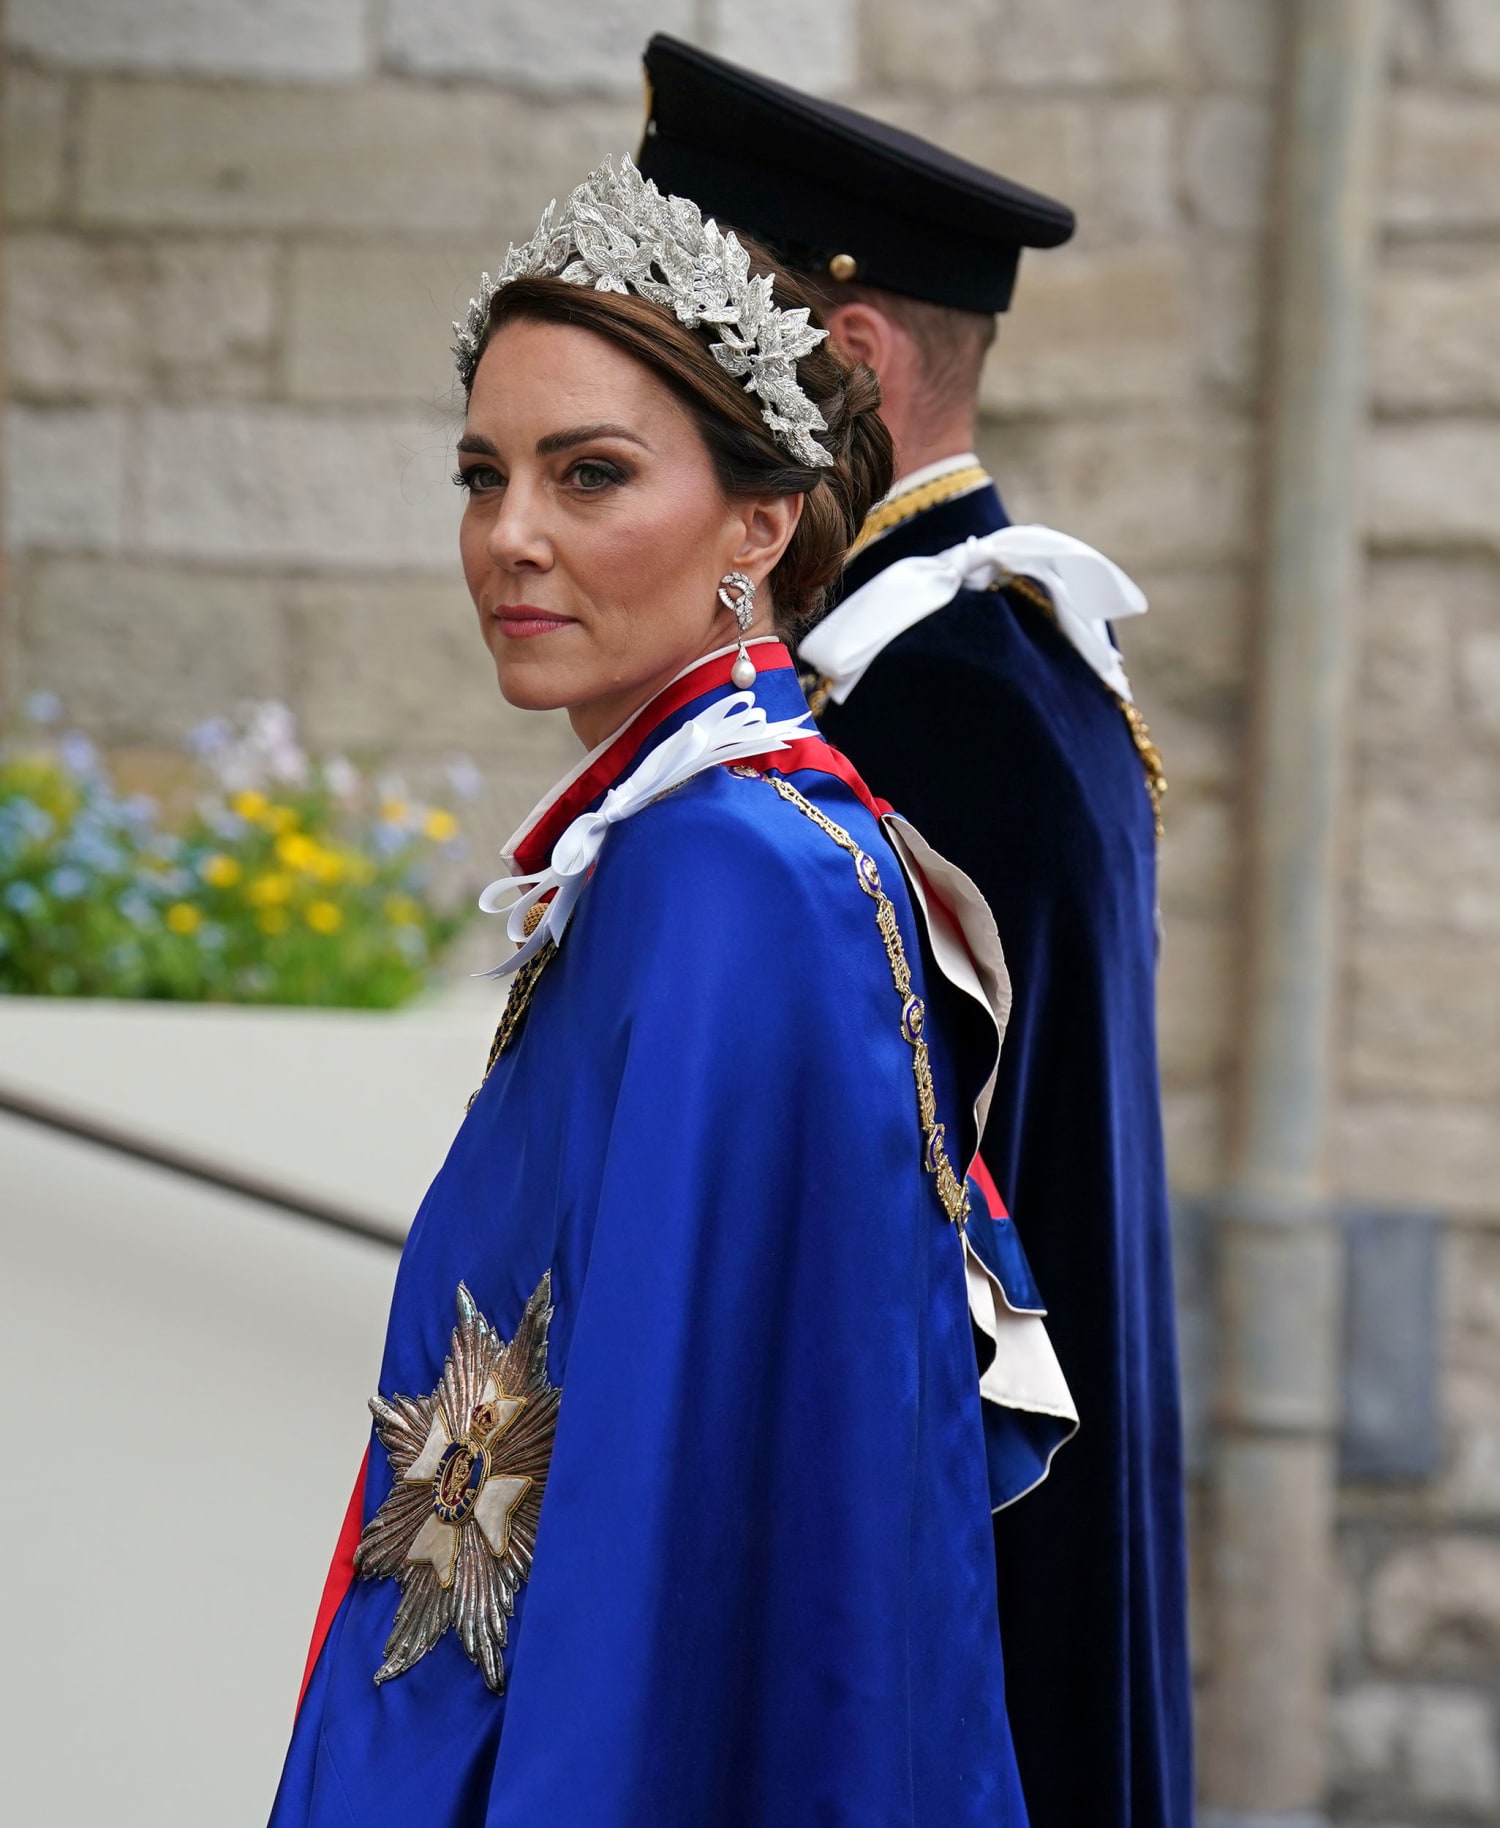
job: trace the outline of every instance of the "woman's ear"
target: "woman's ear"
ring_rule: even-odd
[[[804,498],[801,494],[740,497],[737,502],[744,537],[734,556],[733,565],[761,583],[775,567],[793,537],[802,514]]]

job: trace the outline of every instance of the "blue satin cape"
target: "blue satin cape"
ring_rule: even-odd
[[[442,1373],[460,1280],[507,1339],[545,1270],[553,1275],[549,1375],[563,1395],[532,1573],[510,1626],[505,1695],[491,1694],[451,1632],[405,1675],[374,1685],[398,1597],[395,1582],[356,1580],[337,1611],[301,1706],[272,1819],[273,1828],[792,1828],[1021,1828],[1026,1821],[1006,1722],[980,1399],[958,1238],[923,1170],[911,1060],[886,954],[851,858],[765,783],[715,768],[613,830],[520,1033],[484,1085],[415,1220],[397,1278],[379,1390],[425,1397]],[[803,771],[794,782],[877,859],[921,990],[924,957],[900,869],[875,820],[839,780]],[[956,1138],[965,1088],[933,1020],[939,1106]],[[762,675],[756,695],[773,719],[805,709],[793,672]],[[390,1468],[375,1443],[363,1498],[367,1520],[390,1491]],[[723,689],[690,702],[652,734],[655,741]]]
[[[1011,1721],[1033,1828],[1192,1828],[1193,1792],[1182,1463],[1169,1224],[1155,1039],[1155,833],[1141,762],[1114,696],[1042,611],[996,591],[968,591],[891,642],[842,705],[829,704],[819,724],[870,784],[976,883],[994,912],[1015,995],[982,1152],[1017,1226],[1048,1310],[1048,1328],[1079,1411],[1080,1428],[1039,1493],[996,1518],[997,1570]],[[858,554],[844,575],[847,594],[902,557],[940,552],[1008,524],[998,494],[988,486],[917,515]]]

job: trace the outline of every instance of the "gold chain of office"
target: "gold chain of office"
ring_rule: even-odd
[[[915,992],[894,905],[882,886],[876,862],[855,840],[785,779],[748,766],[734,765],[727,771],[738,777],[765,781],[854,860],[856,877],[862,890],[876,902],[876,924],[883,940],[895,990],[902,1000],[900,1028],[911,1050],[925,1169],[933,1175],[938,1197],[949,1220],[962,1229],[970,1212],[967,1185],[956,1173],[947,1154],[945,1126],[938,1120],[935,1089],[925,1034],[926,1007]],[[494,1036],[480,1089],[520,1031],[540,978],[557,954],[557,945],[550,940],[518,971]],[[525,924],[529,936],[543,915],[543,903],[529,909]],[[478,1088],[469,1100],[470,1107],[479,1094]]]
[[[731,765],[728,772],[742,778],[763,780],[852,858],[860,887],[876,904],[876,923],[884,944],[895,989],[902,1002],[900,1029],[910,1048],[922,1136],[924,1167],[934,1178],[937,1195],[949,1220],[962,1230],[969,1216],[970,1204],[966,1183],[955,1171],[947,1154],[945,1126],[938,1120],[934,1084],[925,1036],[925,1006],[915,992],[894,905],[882,886],[876,861],[855,840],[783,777],[743,765]]]
[[[558,953],[557,944],[549,938],[532,958],[517,971],[493,1038],[480,1087],[470,1096],[466,1109],[471,1108],[499,1059],[514,1042],[523,1024],[540,978]],[[528,938],[544,916],[547,903],[539,902],[531,907],[523,919]]]

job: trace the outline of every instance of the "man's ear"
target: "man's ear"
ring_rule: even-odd
[[[834,344],[851,358],[871,368],[884,385],[894,366],[901,359],[903,334],[899,326],[877,308],[865,302],[856,300],[833,306],[824,316]]]

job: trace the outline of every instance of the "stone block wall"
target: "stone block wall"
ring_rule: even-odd
[[[1349,1820],[1453,1823],[1500,1820],[1500,1229],[1500,702],[1500,364],[1495,360],[1500,290],[1500,11],[1483,0],[1430,0],[1400,7],[1385,142],[1384,245],[1372,309],[1372,418],[1366,461],[1368,584],[1352,763],[1340,1108],[1334,1169],[1351,1197],[1439,1212],[1445,1237],[1439,1340],[1441,1345],[1442,1469],[1430,1485],[1346,1491],[1342,1508],[1344,1612],[1334,1750],[1341,1805]]]
[[[1082,227],[1069,248],[1027,258],[986,377],[984,450],[1016,519],[1049,521],[1095,541],[1142,581],[1153,610],[1129,631],[1130,673],[1168,762],[1162,1045],[1173,1181],[1184,1194],[1211,1192],[1221,1172],[1234,1052],[1246,695],[1260,530],[1264,315],[1273,265],[1280,0],[530,0],[8,0],[3,81],[6,592],[0,646],[6,700],[45,685],[112,746],[157,749],[245,695],[286,698],[315,746],[390,757],[418,774],[462,749],[487,776],[480,835],[492,846],[574,754],[565,726],[508,711],[498,698],[456,567],[449,329],[481,268],[603,153],[634,147],[641,125],[639,47],[662,28],[858,104],[1075,204]],[[1443,1239],[1443,1471],[1430,1485],[1346,1490],[1337,1749],[1339,1817],[1367,1828],[1483,1821],[1500,1811],[1500,585],[1500,11],[1493,0],[1397,0],[1366,449],[1369,561],[1349,800],[1335,1189],[1349,1200],[1433,1211]]]

